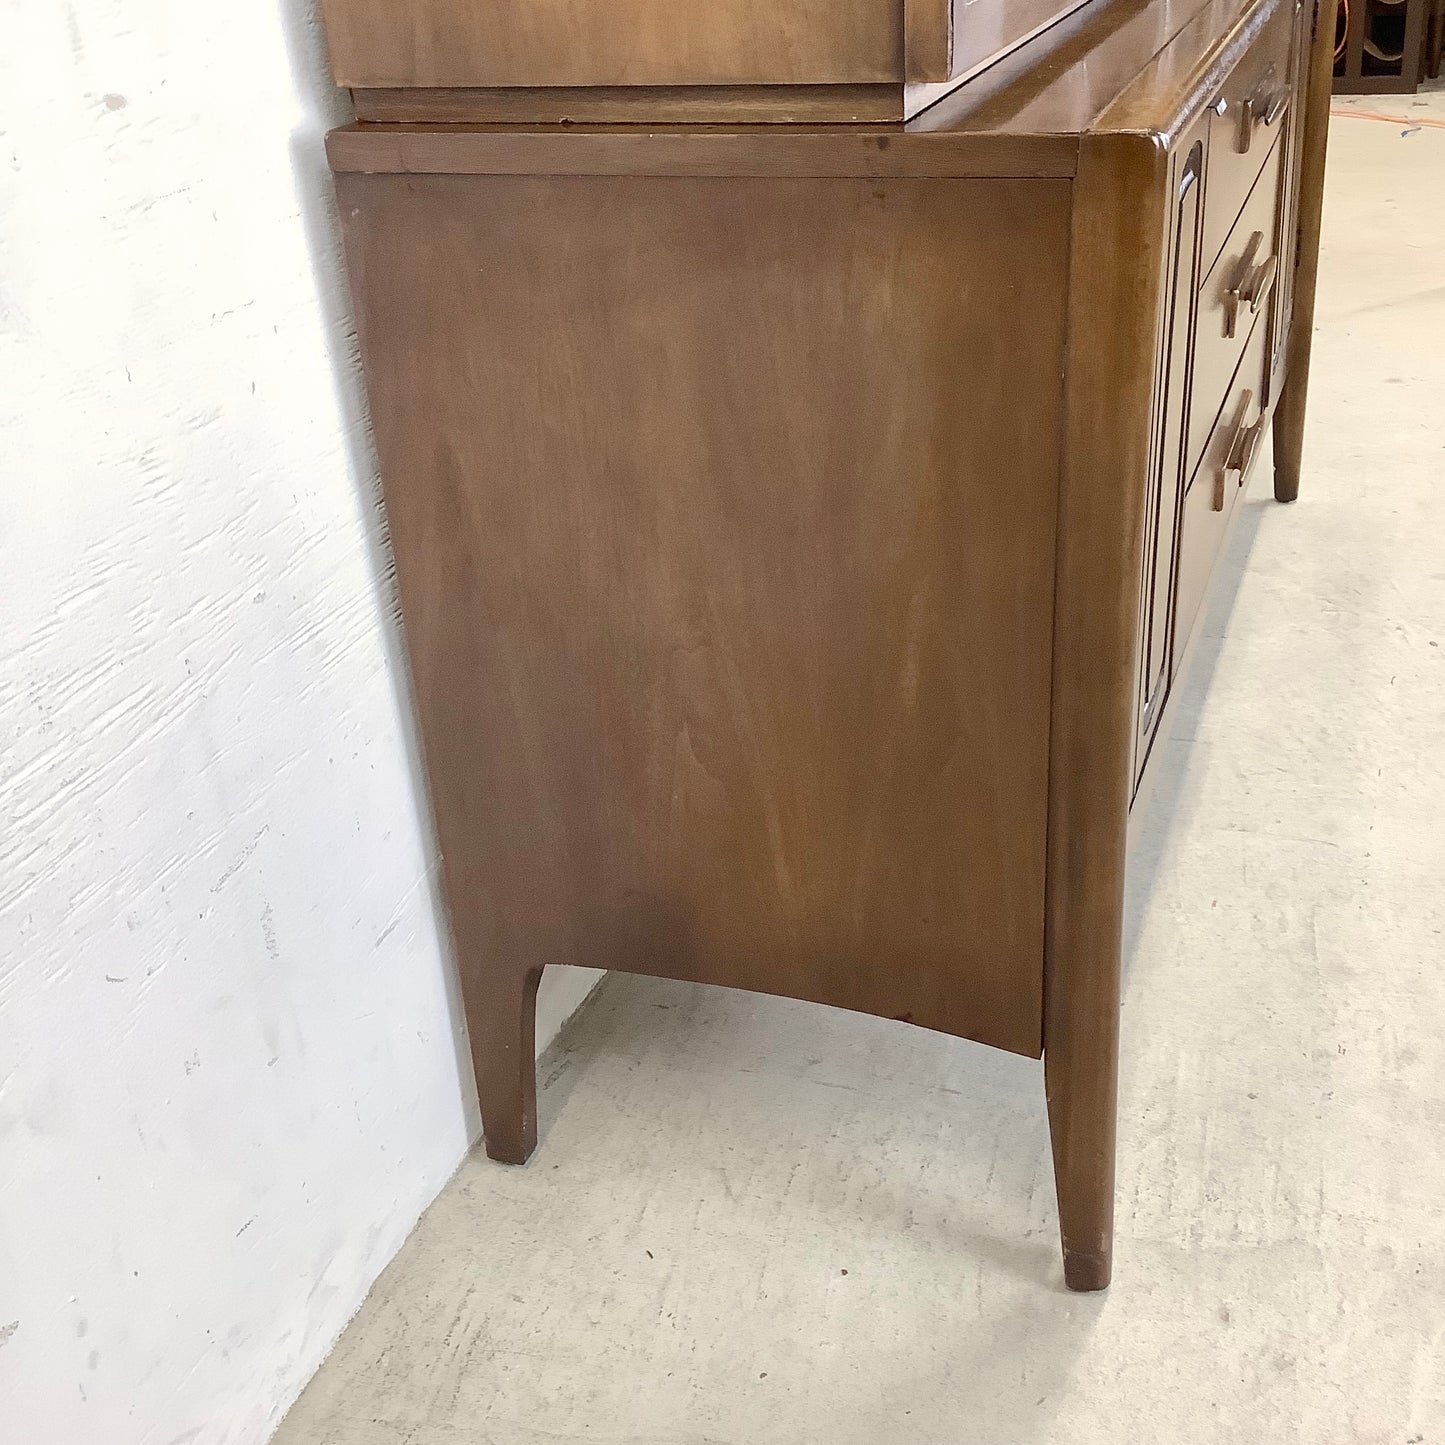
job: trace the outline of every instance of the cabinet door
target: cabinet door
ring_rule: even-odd
[[[1146,761],[1170,679],[1171,617],[1180,500],[1185,479],[1183,473],[1194,317],[1198,285],[1203,153],[1202,138],[1187,149],[1176,173],[1160,374],[1156,390],[1155,454],[1146,506],[1140,652],[1140,690],[1137,702],[1136,780]]]

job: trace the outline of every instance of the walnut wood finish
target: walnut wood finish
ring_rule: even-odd
[[[1276,221],[1279,208],[1279,185],[1286,145],[1276,144],[1200,288],[1195,333],[1188,427],[1186,476],[1191,475],[1209,438],[1230,382],[1258,316],[1268,320],[1277,291]]]
[[[1292,2],[1275,5],[1256,42],[1219,89],[1208,111],[1210,163],[1206,199],[1203,263],[1207,272],[1214,264],[1267,159],[1279,154],[1278,142],[1287,125],[1292,98],[1290,67],[1294,12]]]
[[[1308,8],[1303,0],[1293,0],[1295,10],[1291,62],[1291,94],[1297,97],[1287,121],[1280,191],[1280,204],[1276,230],[1275,250],[1279,260],[1271,314],[1270,374],[1266,395],[1271,402],[1276,398],[1286,370],[1287,353],[1294,312],[1295,257],[1298,249],[1299,215],[1299,175],[1303,152],[1308,67],[1312,40],[1313,0]]]
[[[1260,77],[1301,75],[1290,59],[1294,0],[1115,0],[1069,17],[908,124],[733,126],[361,125],[329,137],[489,1152],[521,1162],[535,1145],[532,1013],[540,969],[560,961],[693,979],[858,1008],[1043,1058],[1067,1284],[1102,1289],[1111,1272],[1122,912],[1131,798],[1191,639],[1191,619],[1269,410],[1266,381],[1277,324],[1262,308],[1194,392],[1194,336],[1213,244],[1245,221],[1300,259],[1281,406],[1302,406],[1318,221],[1318,32],[1307,107],[1293,91],[1217,169],[1216,103],[1261,97]],[[1255,132],[1305,124],[1303,163],[1238,214],[1272,147]],[[1185,449],[1190,409],[1219,419],[1191,484]],[[1213,521],[1213,471],[1230,467],[1221,524]],[[1303,238],[1284,232],[1298,176]]]
[[[1037,35],[1079,7],[1087,0],[997,0],[988,6],[968,0],[905,0],[905,56],[904,79],[912,84],[934,82],[935,90],[920,97],[930,103],[946,92],[947,84],[968,76]],[[909,113],[915,113],[922,105],[911,104]]]
[[[326,138],[332,170],[389,175],[591,175],[741,178],[854,177],[1073,177],[1078,150],[1077,137],[1005,133],[907,133],[897,128],[825,126],[747,127],[682,126],[652,130],[636,127],[447,126],[364,125],[340,128]]]
[[[1127,822],[1134,781],[1132,768],[1144,501],[1147,484],[1165,234],[1166,151],[1147,136],[1087,138],[1082,150],[1073,228],[1070,286],[1070,348],[1090,363],[1071,369],[1067,406],[1068,435],[1060,505],[1049,798],[1050,848],[1046,927],[1045,1083],[1052,1137],[1066,1282],[1074,1290],[1103,1289],[1111,1274],[1121,939]]]
[[[1007,52],[1080,5],[1084,0],[835,0],[712,0],[707,4],[682,4],[672,0],[322,0],[336,83],[359,90],[444,89],[452,92],[443,104],[453,110],[466,105],[466,120],[501,119],[485,89],[611,88],[623,91],[610,102],[613,109],[628,102],[626,90],[637,88],[638,111],[627,119],[646,119],[658,101],[645,90],[661,88],[822,87],[890,84],[895,103],[902,104],[905,84],[946,86]],[[544,98],[513,95],[504,102],[525,123],[551,119]],[[712,96],[712,117],[729,96]],[[398,102],[390,98],[375,102],[393,112]],[[586,119],[613,120],[616,114],[592,114]]]
[[[954,75],[954,35],[962,0],[904,0],[904,76],[912,82],[944,82]]]
[[[697,124],[720,123],[765,124],[851,123],[902,120],[904,113],[904,87],[897,83],[864,85],[805,85],[614,87],[447,88],[357,89],[351,94],[359,121],[443,124]]]
[[[1040,1049],[1051,606],[1070,187],[1065,181],[743,181],[502,177],[348,178],[340,192],[410,651],[490,1147],[510,1159],[531,1135],[532,1065],[513,1045],[521,983],[548,962],[653,972],[799,997],[904,1019],[1037,1057]],[[799,384],[826,361],[825,386]]]
[[[335,77],[339,85],[354,87],[631,86],[869,83],[902,80],[903,27],[900,0],[726,0],[702,4],[665,0],[321,0]]]
[[[1171,684],[1178,579],[1176,538],[1181,500],[1186,482],[1186,425],[1195,368],[1204,177],[1207,132],[1203,122],[1175,148],[1169,192],[1159,356],[1155,382],[1150,472],[1145,494],[1143,556],[1134,773],[1136,783],[1147,762]]]
[[[1302,151],[1298,189],[1298,228],[1293,284],[1293,314],[1287,348],[1287,369],[1274,416],[1274,492],[1278,502],[1295,502],[1299,493],[1316,294],[1337,0],[1317,0],[1304,108]]]
[[[953,0],[952,45],[948,75],[952,78],[974,74],[1025,39],[1035,37],[1084,4],[1088,0],[1009,0],[991,5],[972,3],[968,0]]]

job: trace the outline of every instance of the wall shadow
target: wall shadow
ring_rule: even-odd
[[[379,471],[363,379],[332,178],[325,154],[326,132],[354,120],[348,93],[332,84],[318,0],[279,0],[279,12],[295,91],[305,110],[304,122],[293,133],[290,144],[293,175],[323,323],[333,383],[349,466],[361,506],[369,570],[377,602],[383,646],[393,687],[425,851],[428,889],[436,933],[444,953],[444,976],[460,1090],[469,1137],[475,1143],[482,1131],[457,970],[441,887],[440,864],[401,620],[394,559],[381,496]]]
[[[1213,677],[1227,639],[1227,629],[1260,527],[1270,508],[1278,505],[1268,493],[1272,486],[1273,460],[1272,446],[1263,449],[1254,470],[1250,490],[1236,503],[1244,510],[1232,530],[1219,561],[1198,624],[1201,634],[1185,669],[1170,686],[1187,690],[1194,700],[1201,700],[1211,693]],[[1143,804],[1143,812],[1131,841],[1127,876],[1122,955],[1123,982],[1129,981],[1153,891],[1178,818],[1187,771],[1177,750],[1172,760],[1154,759],[1159,774]],[[1155,744],[1178,743],[1183,727],[1192,729],[1198,718],[1197,707],[1184,698],[1169,720],[1170,734]]]

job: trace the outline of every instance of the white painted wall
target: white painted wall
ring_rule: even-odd
[[[0,1439],[31,1445],[204,1445],[264,1440],[478,1129],[453,983],[442,940],[424,812],[321,146],[325,126],[344,115],[327,82],[309,0],[207,6],[184,0],[0,0]],[[592,980],[549,975],[539,1035],[545,1040]]]

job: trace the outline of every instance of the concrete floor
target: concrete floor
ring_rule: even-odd
[[[470,1159],[419,1226],[276,1436],[281,1445],[623,1445],[873,1445],[1371,1442],[1445,1441],[1445,385],[1445,131],[1335,120],[1306,481],[1297,507],[1276,507],[1262,466],[1232,547],[1137,858],[1128,937],[1116,1282],[1106,1297],[1063,1293],[1038,1065],[888,1022],[716,990],[614,976],[544,1061],[543,1146],[525,1171]],[[1445,120],[1445,95],[1368,102],[1373,109]]]

